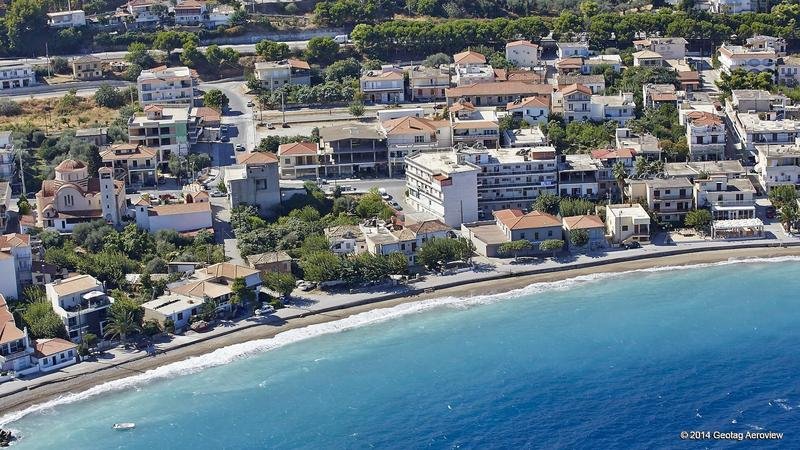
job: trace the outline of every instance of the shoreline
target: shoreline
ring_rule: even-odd
[[[612,262],[584,267],[535,274],[517,275],[491,280],[478,280],[460,285],[438,289],[433,292],[416,294],[347,307],[332,311],[318,311],[302,317],[290,319],[281,325],[254,326],[170,350],[153,358],[145,358],[124,362],[100,371],[81,374],[11,394],[0,398],[0,410],[3,416],[72,393],[82,392],[98,385],[145,372],[151,369],[198,356],[202,356],[218,349],[258,339],[267,339],[289,330],[343,319],[353,315],[377,309],[388,308],[401,304],[448,296],[467,297],[505,293],[534,284],[560,281],[581,276],[603,273],[616,273],[672,266],[683,266],[723,262],[734,259],[771,258],[791,256],[800,256],[800,247],[760,247],[756,248],[736,248],[654,257],[630,261]]]

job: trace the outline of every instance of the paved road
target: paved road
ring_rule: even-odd
[[[72,89],[76,89],[76,95],[83,97],[89,97],[95,94],[96,90],[103,84],[107,84],[115,87],[124,88],[136,84],[122,80],[98,80],[96,81],[80,81],[48,85],[41,84],[33,87],[16,89],[12,91],[7,95],[3,94],[2,97],[14,100],[25,100],[33,98],[59,98]]]

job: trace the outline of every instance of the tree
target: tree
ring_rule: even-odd
[[[193,42],[185,42],[183,45],[181,54],[180,55],[180,59],[182,63],[189,67],[196,67],[201,64],[204,60],[204,56],[200,50],[198,50],[197,45]]]
[[[167,31],[158,31],[153,42],[154,47],[163,51],[169,56],[173,50],[182,46],[183,44],[183,37],[181,33],[171,30]]]
[[[616,181],[617,185],[620,195],[620,202],[624,204],[625,198],[624,193],[625,181],[628,176],[627,168],[625,166],[621,161],[617,161],[612,167],[612,175]]]
[[[27,305],[21,315],[22,319],[27,327],[31,337],[35,339],[58,338],[68,339],[69,337],[61,319],[53,310],[52,305],[45,299],[40,301],[35,301]]]
[[[499,252],[504,255],[513,255],[515,262],[517,259],[519,253],[523,252],[530,251],[533,247],[531,242],[527,240],[521,239],[523,240],[516,240],[502,243],[499,247]]]
[[[771,188],[769,192],[769,198],[773,206],[780,209],[786,206],[792,206],[797,204],[797,191],[793,185],[779,185]]]
[[[38,0],[12,0],[8,6],[4,19],[5,25],[4,29],[7,31],[8,43],[18,54],[42,53],[47,33],[43,31],[48,29],[46,4]]]
[[[575,230],[570,230],[569,235],[570,242],[573,246],[577,248],[581,248],[585,246],[589,243],[589,236],[588,232],[584,229],[579,229]]]
[[[365,111],[365,107],[363,103],[359,101],[354,101],[348,106],[348,110],[352,116],[356,117],[360,117],[364,115]]]
[[[152,66],[153,60],[148,51],[146,44],[139,42],[134,42],[129,44],[125,58],[125,60],[133,65],[143,68],[148,68]]]
[[[561,251],[564,245],[564,241],[559,239],[549,239],[541,242],[539,246],[539,250],[544,252],[551,251],[553,252],[553,257],[555,257],[557,252]]]
[[[213,108],[219,111],[222,111],[228,105],[229,101],[228,97],[220,90],[215,88],[216,89],[211,89],[206,92],[203,97],[203,101],[205,106]]]
[[[786,231],[791,231],[792,227],[800,220],[800,212],[797,206],[790,204],[782,206],[779,212],[779,221],[783,226]]]
[[[267,288],[277,293],[282,298],[288,297],[294,291],[296,284],[296,279],[292,274],[279,272],[269,272],[262,275],[262,279]]]
[[[239,305],[251,305],[255,299],[255,294],[252,289],[248,288],[244,278],[238,276],[231,285],[231,290],[230,303],[233,307],[232,312],[232,316],[236,316]]]
[[[257,43],[255,47],[255,53],[263,57],[268,61],[275,61],[284,59],[290,55],[290,49],[288,44],[264,39]]]
[[[361,71],[361,65],[358,60],[352,57],[344,59],[336,61],[327,67],[324,72],[326,81],[341,81],[347,78],[351,78],[355,79],[360,77]]]
[[[452,59],[449,55],[445,53],[440,52],[428,56],[423,62],[423,66],[434,68],[438,67],[442,65],[450,64]]]
[[[39,235],[39,239],[42,245],[46,250],[55,247],[60,247],[64,241],[62,235],[58,232],[54,230],[43,230]]]
[[[229,19],[229,25],[234,26],[243,26],[247,24],[249,18],[249,14],[246,10],[242,8],[237,8],[231,15]]]
[[[112,311],[109,317],[109,321],[105,326],[104,337],[113,339],[118,336],[124,345],[125,344],[129,335],[142,331],[141,328],[135,319],[134,313],[131,311]]]
[[[595,210],[595,204],[592,202],[584,199],[570,198],[564,198],[560,201],[558,213],[562,217],[566,217],[590,214]]]
[[[305,280],[317,282],[330,281],[338,280],[341,275],[341,259],[330,251],[319,251],[303,256],[300,261],[299,264],[303,271]]]
[[[122,94],[120,90],[106,83],[102,83],[95,93],[94,97],[95,103],[99,106],[115,109],[119,108],[126,103],[127,98]]]
[[[685,225],[693,228],[699,232],[702,232],[707,230],[712,220],[711,213],[706,209],[698,209],[690,211],[686,214],[684,222]]]
[[[539,191],[539,195],[533,203],[531,209],[541,212],[553,215],[558,214],[559,210],[559,206],[561,199],[557,195],[547,191]]]
[[[335,59],[339,49],[339,44],[329,37],[314,37],[308,41],[306,52],[306,56],[309,61],[316,62],[322,64],[326,64],[331,62]]]
[[[431,270],[441,269],[448,262],[459,260],[465,260],[472,256],[474,249],[471,242],[463,238],[456,239],[442,238],[432,238],[423,244],[417,251],[417,261],[422,265]]]

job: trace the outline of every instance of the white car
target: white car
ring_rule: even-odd
[[[336,35],[332,40],[338,44],[345,44],[349,42],[349,37],[346,33],[342,35]]]
[[[260,308],[255,310],[255,314],[261,316],[268,315],[274,313],[275,309],[271,305],[265,304]]]

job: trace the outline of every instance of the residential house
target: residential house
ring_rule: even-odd
[[[11,203],[11,197],[12,195],[10,183],[6,181],[0,181],[0,231],[5,232],[8,221],[8,213]]]
[[[539,46],[526,40],[516,40],[518,41],[508,42],[505,47],[505,56],[507,61],[518,67],[533,68],[539,64]]]
[[[633,67],[663,67],[665,63],[663,56],[658,53],[648,50],[644,50],[633,53]]]
[[[593,250],[600,249],[606,246],[607,242],[605,237],[606,225],[600,217],[596,215],[580,215],[576,216],[570,216],[562,218],[565,243],[571,248],[578,250],[585,250],[583,249]],[[572,233],[576,232],[581,229],[586,232],[588,236],[588,242],[583,246],[577,247],[571,242]]]
[[[91,333],[98,337],[103,338],[108,314],[108,309],[114,300],[106,294],[103,284],[90,275],[77,275],[72,277],[46,284],[45,289],[47,299],[52,305],[54,310],[66,327],[70,340],[80,343],[86,333]]]
[[[627,199],[646,199],[649,207],[658,218],[660,222],[682,223],[687,213],[692,210],[693,202],[693,184],[686,178],[674,178],[668,179],[630,180],[625,188],[628,192]]]
[[[205,21],[205,17],[207,14],[207,9],[206,2],[201,0],[184,0],[174,6],[173,9],[175,23],[179,25],[197,25]]]
[[[72,59],[73,78],[80,81],[87,80],[103,79],[102,59],[93,55],[89,54],[78,57]]]
[[[591,155],[583,154],[575,154],[573,155],[560,155],[558,167],[558,183],[559,195],[562,197],[597,198],[600,191],[600,171],[604,169],[602,163],[598,160],[593,159]]]
[[[629,148],[620,148],[616,149],[599,149],[591,151],[591,158],[601,163],[603,169],[598,171],[598,195],[609,194],[610,198],[621,198],[621,194],[617,180],[614,175],[614,167],[617,163],[621,163],[629,175],[634,173],[635,160],[637,156],[636,150]]]
[[[119,225],[127,210],[124,181],[114,180],[112,169],[107,167],[99,168],[98,177],[90,177],[85,162],[68,159],[56,166],[54,179],[44,181],[40,190],[36,195],[37,227],[42,228],[53,229],[60,232],[70,232],[76,224],[102,219],[113,225]]]
[[[677,79],[680,86],[680,90],[689,93],[695,92],[700,90],[702,83],[700,73],[699,71],[687,70],[682,70],[677,72]]]
[[[583,59],[583,65],[581,68],[581,74],[589,74],[593,73],[594,69],[598,67],[610,67],[615,73],[620,73],[624,67],[621,56],[617,54],[618,55],[597,55],[586,58]]]
[[[323,176],[337,176],[361,174],[374,175],[388,173],[388,150],[385,136],[374,124],[350,124],[342,126],[332,126],[320,128],[320,150],[321,172]]]
[[[132,22],[131,25],[138,28],[147,27],[152,27],[158,24],[162,19],[157,5],[162,5],[164,13],[168,8],[168,3],[161,0],[131,0],[119,8],[119,17],[127,23],[129,17]]]
[[[222,26],[225,26],[229,24],[231,18],[238,9],[230,5],[221,4],[213,7],[211,11],[208,15],[208,18],[205,23],[206,26],[211,29]]]
[[[506,241],[526,240],[530,242],[534,251],[538,251],[541,242],[553,239],[563,240],[562,222],[558,217],[539,211],[533,211],[526,213],[519,209],[506,209],[493,212],[497,226],[505,236]]]
[[[20,329],[15,322],[14,316],[10,310],[4,296],[0,294],[0,371],[4,372],[9,371],[13,371],[17,376],[37,370],[35,369],[31,370],[33,363],[31,359],[34,350],[26,327]]]
[[[43,373],[55,371],[74,364],[78,362],[78,357],[77,344],[60,338],[53,338],[51,339],[39,339],[35,341],[35,350],[33,355],[33,359],[38,367],[38,371]]]
[[[771,49],[775,52],[777,56],[787,56],[787,44],[785,38],[762,35],[756,35],[746,39],[746,43],[745,46],[753,50],[759,51]]]
[[[305,61],[290,58],[282,61],[264,62],[255,62],[254,78],[259,81],[262,87],[274,90],[286,85],[300,85],[311,86],[311,73],[309,64]]]
[[[558,74],[556,77],[556,81],[559,89],[572,85],[582,85],[587,87],[591,90],[592,94],[602,94],[605,90],[605,79],[603,75],[579,74]]]
[[[187,155],[192,145],[196,143],[202,132],[202,119],[192,114],[190,106],[173,106],[145,105],[143,113],[136,113],[128,119],[128,139],[130,144],[157,149],[159,153],[158,159],[161,164],[166,164],[173,154],[183,156]]]
[[[216,264],[197,270],[194,275],[194,278],[217,283],[231,284],[237,279],[241,278],[247,288],[257,291],[262,284],[261,275],[260,271],[246,266],[225,262]]]
[[[405,167],[405,156],[417,151],[434,151],[438,149],[447,149],[452,146],[451,125],[450,121],[444,120],[435,120],[410,116],[382,121],[377,129],[386,137],[386,143],[388,151],[388,168],[390,177],[397,173],[402,173]]]
[[[790,86],[797,86],[800,81],[800,57],[794,55],[790,56],[786,56],[778,58],[777,69],[777,82],[780,84]]]
[[[694,201],[697,208],[707,208],[711,211],[713,220],[725,220],[748,219],[756,218],[755,205],[756,190],[748,178],[729,179],[724,175],[711,175],[704,179],[694,179]]]
[[[0,90],[4,90],[11,89],[28,87],[36,85],[35,71],[31,65],[27,64],[13,64],[9,65],[0,66]]]
[[[190,324],[189,321],[192,316],[198,315],[204,302],[202,300],[192,296],[169,292],[157,298],[142,304],[141,306],[144,311],[144,320],[156,320],[163,328],[170,321],[173,325],[175,332],[180,333],[188,329]]]
[[[495,75],[493,67],[487,63],[485,56],[480,53],[469,50],[453,55],[454,63],[454,70],[453,83],[457,86],[466,86],[474,84],[487,83],[491,83],[495,81]]]
[[[75,131],[75,137],[79,140],[98,147],[104,146],[108,144],[108,128],[102,127],[98,127],[94,128],[82,128]]]
[[[455,227],[466,222],[473,222],[478,220],[478,202],[477,179],[479,170],[473,165],[465,162],[459,162],[457,155],[451,151],[432,153],[415,153],[406,157],[406,178],[408,195],[406,200],[410,207],[420,212],[426,212],[449,226]]]
[[[557,42],[557,55],[559,59],[562,59],[570,57],[589,57],[589,47],[588,43],[584,42]]]
[[[650,217],[645,209],[638,203],[632,204],[615,204],[606,206],[606,231],[611,243],[616,244],[620,244],[635,241],[642,243],[649,243],[651,227],[650,224]]]
[[[686,178],[691,181],[709,176],[719,175],[723,175],[730,179],[746,177],[747,171],[738,160],[725,160],[723,161],[693,161],[669,163],[664,164],[663,172],[666,177],[673,178]]]
[[[212,229],[212,210],[207,192],[203,191],[202,195],[184,195],[184,201],[172,203],[159,203],[146,196],[142,196],[133,206],[137,226],[141,229],[154,233],[163,229],[168,229],[180,232],[186,232]]]
[[[246,257],[249,266],[264,273],[276,272],[285,273],[292,273],[292,263],[293,259],[286,253],[282,251],[275,251],[251,255]]]
[[[0,257],[3,261],[2,266],[10,265],[11,270],[4,271],[4,279],[0,284],[0,294],[13,298],[20,298],[20,292],[19,287],[32,283],[32,249],[30,241],[30,235],[17,233],[0,235]]]
[[[167,105],[174,104],[191,106],[194,102],[195,94],[195,76],[188,67],[170,67],[162,66],[156,68],[143,70],[137,78],[138,97],[140,105]]]
[[[48,26],[55,28],[61,28],[80,27],[86,25],[85,11],[81,10],[70,10],[72,11],[51,12],[47,13],[48,21]]]
[[[340,226],[329,227],[324,229],[324,234],[330,245],[330,250],[334,253],[340,255],[359,254],[367,251],[366,239],[363,232],[359,226],[355,225],[338,225]]]
[[[125,180],[126,185],[142,185],[157,186],[156,169],[159,163],[157,150],[153,148],[145,147],[141,145],[124,143],[114,144],[99,152],[104,166],[112,168],[115,178]]]
[[[532,126],[528,128],[512,129],[505,130],[503,134],[503,141],[502,146],[506,148],[524,148],[546,146],[547,142],[547,138],[541,128],[537,126]]]
[[[557,194],[557,153],[554,147],[546,146],[526,148],[498,149],[489,149],[480,146],[471,148],[459,148],[455,150],[459,164],[469,164],[477,169],[478,218],[490,217],[493,211],[512,208],[525,209],[543,192]]]
[[[225,167],[224,174],[224,179],[231,208],[244,204],[256,206],[262,214],[275,214],[275,209],[280,206],[281,200],[279,180],[278,159],[272,154],[264,152],[254,152],[237,156],[237,164]]]
[[[679,99],[683,97],[683,93],[677,91],[674,85],[670,84],[645,84],[643,87],[643,108],[657,108],[663,105],[671,105],[677,107]]]
[[[535,97],[527,97],[517,101],[511,102],[506,105],[506,110],[510,113],[512,117],[523,120],[530,125],[539,124],[547,124],[550,111],[550,106],[545,98],[533,96]]]
[[[479,83],[446,89],[445,94],[448,105],[452,105],[463,100],[477,107],[486,106],[504,106],[513,101],[527,97],[536,96],[545,97],[548,101],[554,91],[553,86],[548,84],[540,84],[522,81],[503,81],[505,82],[483,83]]]
[[[718,48],[718,58],[720,65],[720,70],[729,74],[737,69],[742,69],[748,72],[775,72],[778,57],[774,49],[768,48],[761,50],[724,43]]]
[[[451,141],[454,146],[457,145],[470,146],[478,144],[488,148],[498,148],[500,139],[499,132],[499,122],[495,110],[490,108],[483,108],[481,109],[473,107],[468,103],[464,103],[461,107],[454,107],[449,110],[451,134]]]
[[[555,64],[557,75],[569,75],[582,74],[586,67],[584,63],[585,59],[582,57],[570,57],[557,60]]]
[[[636,134],[628,128],[620,127],[615,130],[615,147],[618,149],[629,148],[636,152],[636,154],[644,157],[649,160],[657,160],[661,159],[661,152],[659,140],[651,134],[647,133]]]
[[[364,234],[368,251],[372,254],[379,255],[387,255],[398,252],[403,254],[411,265],[417,264],[417,250],[428,241],[432,239],[443,239],[450,238],[453,232],[451,227],[438,220],[425,220],[420,222],[412,223],[399,230],[391,230],[380,224],[370,225],[362,225],[361,229]]]
[[[719,160],[724,159],[726,144],[726,129],[722,118],[716,114],[710,112],[700,111],[693,111],[686,114],[686,135],[690,153],[690,160]]]
[[[293,143],[281,144],[278,149],[278,155],[280,171],[280,176],[286,178],[319,177],[319,171],[320,165],[318,144],[311,142],[297,142]]]
[[[762,188],[768,193],[773,187],[783,185],[792,185],[796,187],[800,186],[800,146],[796,143],[790,144],[758,144],[754,146],[757,153],[756,162],[754,169],[757,173],[759,182]]]
[[[361,76],[360,83],[360,88],[365,100],[371,103],[401,103],[405,101],[405,97],[404,76],[402,70],[396,68],[392,66],[383,66],[380,71],[374,70],[367,71]]]
[[[415,66],[408,71],[409,77],[409,90],[412,101],[436,101],[445,99],[445,91],[450,85],[450,70],[446,65],[439,68],[431,68],[423,66]]]
[[[12,138],[12,131],[0,131],[0,179],[5,180],[10,180],[15,171],[15,147]],[[0,221],[0,225],[4,228],[4,223]]]
[[[686,56],[686,49],[688,45],[688,41],[682,37],[656,37],[633,41],[634,47],[638,51],[648,50],[659,54],[665,59],[684,59]]]
[[[565,122],[568,123],[575,121],[586,121],[590,120],[591,110],[591,102],[592,92],[588,87],[578,84],[573,84],[560,89],[553,95],[553,110],[562,114]]]
[[[592,95],[590,99],[590,105],[591,111],[590,116],[590,120],[597,121],[614,121],[623,126],[630,120],[635,118],[635,105],[633,93],[621,93],[614,95]]]

